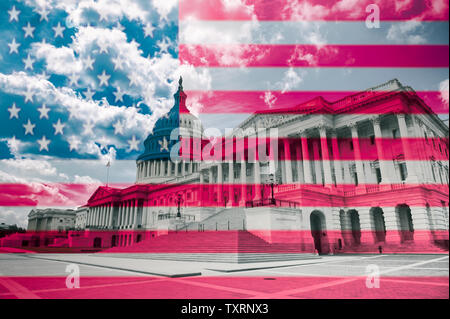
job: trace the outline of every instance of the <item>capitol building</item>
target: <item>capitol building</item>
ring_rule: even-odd
[[[104,186],[98,188],[75,218],[75,235],[69,238],[69,247],[93,247],[114,250],[136,247],[150,247],[159,240],[184,232],[185,236],[206,234],[200,246],[207,242],[220,246],[220,239],[214,237],[215,233],[239,231],[273,246],[282,243],[298,248],[298,252],[328,254],[351,252],[403,251],[408,252],[448,249],[449,206],[448,127],[412,89],[394,80],[333,102],[327,101],[321,97],[287,108],[254,113],[229,133],[212,143],[205,135],[201,121],[189,112],[181,78],[172,109],[156,122],[152,132],[144,141],[145,151],[136,159],[136,184],[123,189]],[[187,245],[189,238],[177,240],[177,248]]]

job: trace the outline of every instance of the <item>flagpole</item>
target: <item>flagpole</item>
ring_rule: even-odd
[[[106,187],[108,187],[109,179],[109,174],[110,162],[109,159],[106,165],[107,169],[107,176],[106,183]]]

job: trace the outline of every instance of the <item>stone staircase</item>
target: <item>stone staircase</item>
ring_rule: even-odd
[[[234,207],[232,208],[225,208],[221,210],[201,221],[195,222],[191,222],[178,229],[178,231],[188,230],[189,231],[204,231],[208,230],[212,231],[227,230],[245,230],[245,215],[244,208]]]
[[[449,250],[438,245],[428,244],[420,244],[413,242],[405,242],[401,244],[381,243],[367,245],[367,244],[347,246],[337,253],[379,253],[378,247],[381,246],[382,248],[382,253],[393,254],[448,254]]]
[[[170,232],[166,235],[161,236],[143,241],[134,245],[125,247],[116,247],[102,251],[101,254],[107,254],[120,253],[120,257],[172,260],[213,262],[242,263],[278,261],[299,260],[318,257],[312,254],[302,252],[298,244],[284,243],[270,244],[249,232],[241,230],[232,230],[230,231],[190,231]]]

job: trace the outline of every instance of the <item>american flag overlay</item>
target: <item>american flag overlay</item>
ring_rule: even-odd
[[[449,0],[333,0],[4,0],[0,4],[0,298],[448,298],[449,190]]]

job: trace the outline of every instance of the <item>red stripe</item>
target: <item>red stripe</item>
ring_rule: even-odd
[[[315,252],[314,237],[326,233],[327,246],[332,247],[341,239],[341,249],[337,248],[342,253],[378,253],[378,246],[382,244],[384,254],[400,253],[408,253],[433,252],[442,253],[442,249],[434,245],[433,238],[444,240],[449,238],[447,230],[437,230],[433,231],[416,229],[412,232],[408,230],[389,230],[385,231],[365,230],[337,230],[333,229],[309,230],[245,229],[245,219],[240,224],[238,230],[227,230],[227,220],[225,219],[219,223],[207,225],[214,230],[193,229],[196,225],[188,230],[180,229],[176,231],[164,232],[160,230],[113,230],[89,228],[89,230],[62,232],[50,231],[17,233],[6,237],[5,243],[20,243],[18,247],[27,251],[39,253],[83,253],[93,249],[93,242],[96,237],[102,239],[97,252],[119,254],[128,253],[180,254],[184,253],[205,254],[230,254],[234,253],[245,254],[259,253],[274,254],[311,254]],[[400,244],[403,237],[415,242],[416,247],[402,247]],[[0,247],[0,253],[8,253],[8,248],[2,251]],[[349,243],[361,246],[357,248]],[[174,254],[168,258],[177,258]],[[28,242],[21,246],[23,240]],[[232,222],[236,223],[236,217]]]
[[[367,276],[346,276],[342,277],[326,276],[301,276],[294,274],[290,276],[210,276],[179,278],[166,278],[154,276],[86,276],[80,275],[80,289],[70,289],[66,287],[67,277],[63,276],[0,277],[0,299],[30,298],[24,294],[24,289],[42,298],[51,299],[210,299],[239,299],[254,298],[263,299],[286,298],[347,299],[349,298],[366,299],[449,299],[448,276],[391,276],[383,275],[380,279],[379,288],[368,289],[366,285]],[[172,311],[164,310],[173,317],[181,313],[181,306]],[[233,305],[226,306],[222,304],[221,312],[226,314],[228,306],[230,314],[233,310]],[[265,311],[264,301],[259,303],[261,311]],[[269,314],[278,312],[269,306]],[[4,283],[14,281],[17,285],[9,285]],[[256,303],[249,303],[250,307]],[[218,313],[217,308],[214,315]]]
[[[339,207],[365,207],[372,202],[372,197],[367,195],[383,194],[383,206],[396,206],[399,202],[399,198],[413,198],[415,193],[422,199],[423,191],[444,196],[450,191],[448,185],[436,184],[415,184],[411,183],[381,184],[361,184],[357,186],[350,184],[328,185],[316,184],[287,183],[275,186],[276,205],[286,207]],[[271,191],[270,185],[252,184],[207,184],[191,183],[187,184],[133,184],[122,190],[123,184],[117,185],[112,194],[107,194],[90,202],[88,206],[93,206],[114,203],[124,200],[136,200],[136,194],[140,194],[141,198],[150,201],[144,201],[143,205],[153,207],[177,207],[175,192],[191,192],[198,193],[197,197],[185,201],[183,205],[187,207],[209,207],[224,206],[224,201],[218,202],[214,195],[220,192],[221,196],[230,198],[227,194],[239,194],[239,198],[242,191],[247,191],[247,199],[251,200],[256,194],[260,195],[263,187],[265,200],[269,200]],[[77,194],[76,198],[70,201],[58,201],[59,193],[72,189],[79,189],[86,186],[82,184],[56,184],[46,184],[52,190],[48,192],[37,192],[25,184],[0,184],[0,206],[22,206],[31,208],[37,205],[55,207],[72,207],[86,204],[93,192],[81,192]],[[409,206],[425,207],[425,202],[412,202]],[[436,202],[430,197],[430,206],[441,207],[440,201]],[[228,203],[236,207],[244,207],[246,203],[238,202]],[[27,202],[26,198],[34,198]],[[334,200],[330,202],[330,195]],[[110,189],[116,185],[110,185]]]
[[[188,98],[187,103],[188,105],[194,101],[203,107],[199,111],[200,114],[219,113],[244,113],[246,114],[265,111],[272,111],[277,114],[276,109],[284,109],[284,113],[291,112],[299,114],[306,113],[320,114],[324,113],[329,114],[329,110],[324,110],[320,108],[316,110],[312,110],[308,105],[315,105],[319,96],[328,101],[339,101],[348,97],[347,106],[356,104],[351,97],[355,95],[361,95],[361,91],[295,91],[289,92],[271,91],[186,91]],[[410,108],[404,112],[408,114],[425,114],[429,113],[444,114],[448,114],[449,106],[442,100],[440,91],[420,91],[415,93],[430,107],[430,110],[422,108]],[[345,105],[337,107],[341,113],[358,114],[385,114],[391,112],[388,108],[380,106],[367,106],[353,109],[346,111]],[[388,92],[378,91],[370,94],[375,95],[380,95],[390,93]]]
[[[179,44],[179,58],[181,62],[198,67],[283,67],[291,66],[296,67],[449,67],[449,47],[445,45],[327,45],[323,46],[309,45],[294,45],[238,44],[216,45],[191,45]]]
[[[262,0],[242,0],[243,5],[237,5],[238,1],[229,1],[232,5],[225,6],[227,2],[219,0],[181,0],[179,6],[179,19],[184,20],[192,19],[203,20],[239,20],[244,21],[256,19],[262,21],[284,21],[288,20],[301,21],[365,21],[371,11],[366,12],[366,7],[370,4],[376,3],[380,9],[380,20],[385,21],[401,21],[413,19],[427,21],[445,21],[449,19],[448,0],[436,1],[417,0],[405,2],[406,6],[400,7],[396,1],[385,0],[375,1],[371,0],[351,1],[347,7],[341,6],[345,1],[305,0],[276,0],[272,1]]]

